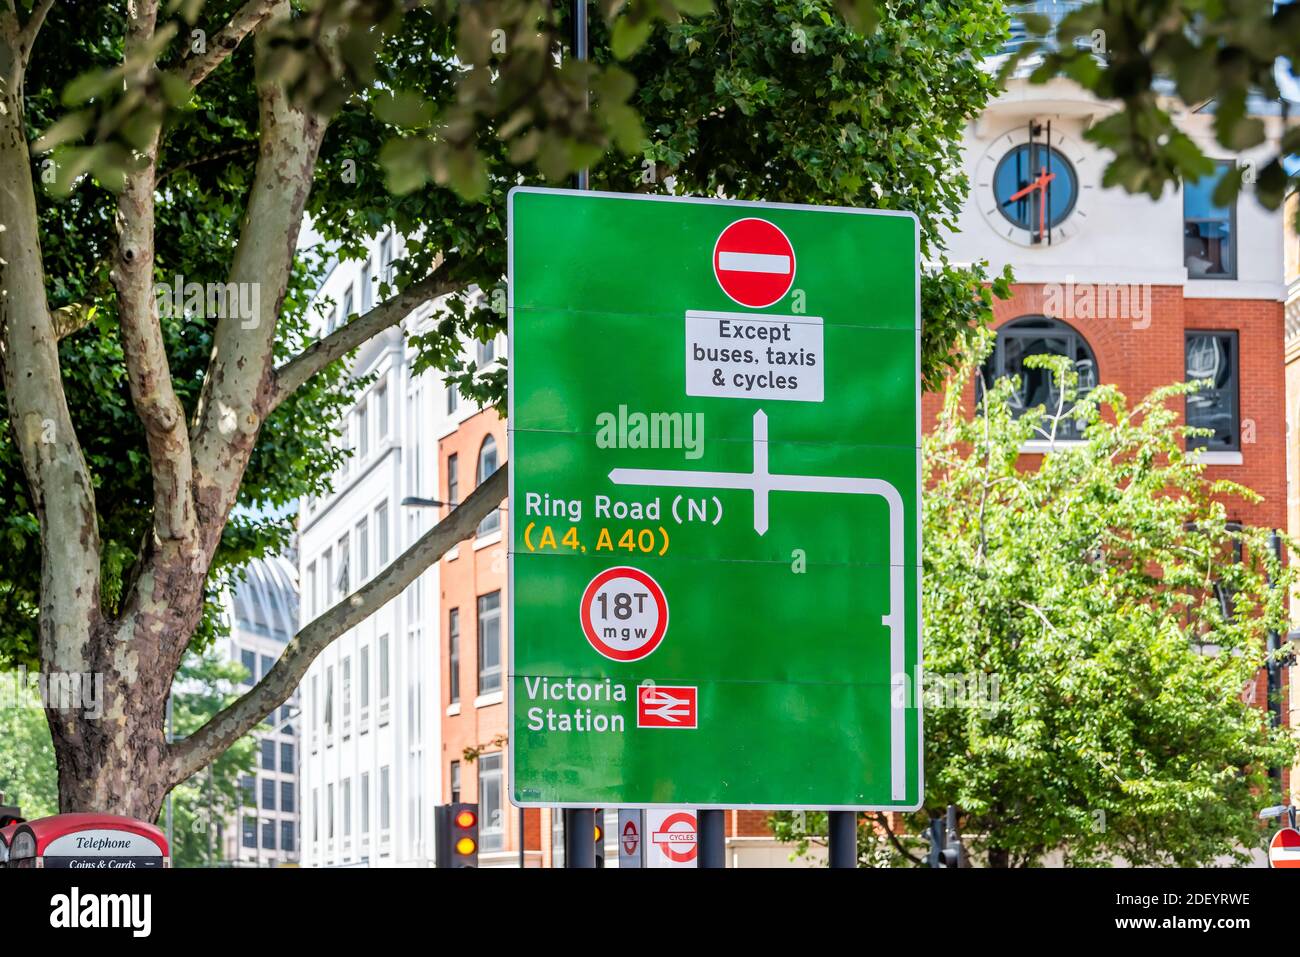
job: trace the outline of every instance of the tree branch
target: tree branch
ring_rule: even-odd
[[[29,59],[37,37],[49,11],[53,5],[54,0],[40,0],[26,23],[22,28],[19,34],[18,42],[20,54],[25,62]]]
[[[40,522],[41,555],[40,656],[44,668],[59,671],[96,671],[86,636],[101,620],[99,603],[100,543],[93,488],[88,468],[72,422],[64,392],[56,336],[46,293],[35,192],[25,127],[21,59],[14,45],[13,17],[5,13],[0,36],[0,202],[0,270],[0,368],[3,372],[11,438],[22,461],[33,508]],[[52,720],[52,729],[67,728],[71,718],[64,715]]]
[[[417,307],[425,302],[452,293],[462,286],[460,282],[444,278],[453,264],[452,257],[446,257],[438,271],[413,284],[356,319],[348,322],[326,337],[314,343],[277,370],[270,402],[270,411],[274,411],[285,399],[321,370],[386,329],[399,323]]]
[[[208,558],[215,551],[227,516],[234,503],[258,433],[267,415],[274,374],[273,359],[276,329],[296,251],[297,240],[326,124],[325,119],[293,108],[282,83],[258,73],[259,120],[257,165],[227,283],[255,293],[255,316],[222,315],[216,325],[211,356],[192,427],[196,503]],[[287,0],[277,0],[270,20],[288,19],[291,10]]]
[[[312,661],[335,639],[391,601],[456,544],[471,536],[482,519],[499,506],[508,491],[507,466],[503,466],[375,578],[302,628],[289,643],[273,667],[256,686],[184,740],[174,743],[169,752],[171,784],[177,784],[192,776],[259,724],[264,717],[285,701],[301,681]]]
[[[197,86],[214,70],[231,55],[245,37],[267,19],[276,5],[276,0],[248,0],[232,17],[206,44],[202,53],[192,53],[183,60],[179,68],[180,75],[192,86]]]
[[[120,332],[132,401],[145,429],[153,479],[155,532],[159,541],[193,543],[195,536],[191,455],[185,412],[175,393],[152,285],[155,259],[155,194],[159,133],[155,131],[149,144],[140,153],[140,162],[128,169],[117,207],[118,246],[111,278],[117,292],[120,320]],[[137,80],[141,82],[154,65],[140,55],[155,33],[158,0],[143,0],[130,8],[134,12],[128,25],[124,59],[129,64],[139,58]]]

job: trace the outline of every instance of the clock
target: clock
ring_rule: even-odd
[[[1031,123],[1002,135],[995,140],[976,167],[977,198],[986,221],[995,231],[1010,241],[1026,246],[1053,245],[1074,235],[1087,215],[1083,205],[1091,186],[1081,182],[1079,167],[1088,157],[1071,139],[1048,123]]]

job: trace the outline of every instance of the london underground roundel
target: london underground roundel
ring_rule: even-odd
[[[715,275],[722,289],[733,301],[751,308],[763,308],[774,304],[784,297],[793,284],[795,272],[795,253],[792,245],[782,230],[766,220],[755,218],[745,218],[733,222],[722,231],[715,244],[713,259]]]

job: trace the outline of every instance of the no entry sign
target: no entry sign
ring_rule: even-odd
[[[1276,833],[1270,842],[1269,855],[1270,866],[1276,868],[1300,868],[1300,832],[1292,828],[1283,828]]]
[[[917,222],[899,213],[518,188],[509,199],[510,271],[511,612],[508,674],[511,798],[521,806],[621,807],[676,814],[686,807],[913,809],[921,799],[919,555],[919,284]],[[694,853],[681,820],[655,827],[648,816],[639,836],[644,852]]]
[[[751,308],[763,308],[778,302],[792,288],[795,272],[795,253],[790,241],[778,227],[765,219],[746,217],[729,224],[719,235],[714,248],[714,268],[717,279],[724,292],[734,301]]]

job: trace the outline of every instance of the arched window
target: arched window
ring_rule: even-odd
[[[1079,380],[1078,387],[1082,394],[1089,391],[1098,384],[1097,362],[1084,337],[1071,327],[1056,319],[1040,316],[1019,318],[999,328],[995,348],[983,367],[983,381],[991,385],[997,378],[1018,376],[1019,386],[1013,393],[1012,403],[1017,414],[1040,405],[1055,413],[1060,397],[1050,370],[1025,367],[1024,360],[1030,356],[1045,355],[1064,356],[1072,361]],[[1057,431],[1057,438],[1082,439],[1082,429],[1072,420],[1064,420]]]
[[[483,441],[479,454],[476,475],[476,485],[480,484],[496,472],[499,466],[497,445],[493,436],[488,434]],[[500,509],[495,509],[482,520],[478,527],[476,535],[481,536],[500,530]]]

